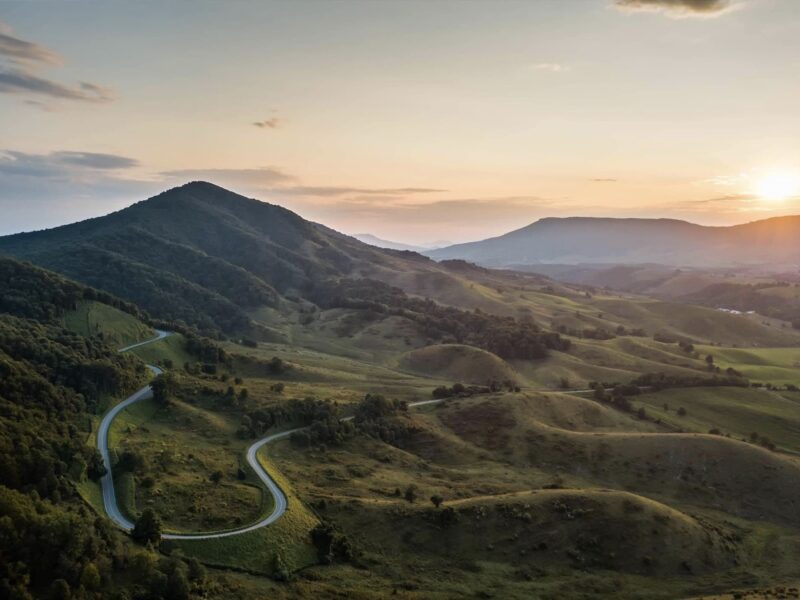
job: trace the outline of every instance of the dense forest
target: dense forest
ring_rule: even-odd
[[[108,293],[84,286],[43,269],[0,255],[0,281],[4,283],[0,297],[0,312],[49,323],[56,323],[69,310],[75,309],[80,300],[95,300],[116,308],[141,319],[145,317],[136,305],[118,299]]]
[[[81,300],[96,300],[137,315],[136,307],[32,266],[0,258],[0,279],[4,283],[0,300],[0,598],[27,600],[31,598],[131,598],[167,598],[184,599],[202,582],[202,566],[177,559],[163,559],[147,549],[136,549],[104,519],[95,515],[77,494],[76,485],[86,478],[97,479],[105,473],[99,453],[88,443],[92,418],[111,397],[123,397],[143,383],[145,373],[142,363],[105,345],[100,337],[86,338],[61,328],[61,317]]]

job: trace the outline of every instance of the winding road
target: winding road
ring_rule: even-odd
[[[257,453],[263,446],[274,441],[286,438],[302,427],[270,435],[256,442],[248,448],[246,459],[250,466],[272,495],[274,499],[274,510],[265,518],[253,524],[235,529],[218,532],[202,533],[163,533],[161,539],[172,540],[195,540],[220,538],[243,534],[267,526],[281,517],[287,509],[287,498],[278,485],[269,475],[258,461]],[[120,412],[137,402],[152,397],[152,388],[147,385],[116,405],[104,415],[99,426],[97,436],[97,447],[101,454],[106,471],[101,480],[104,508],[109,518],[125,531],[131,531],[135,525],[120,510],[117,502],[113,479],[112,464],[108,443],[109,432],[111,425]],[[119,352],[125,352],[163,339],[172,334],[161,330],[156,330],[157,336],[151,339],[121,348]],[[162,373],[161,369],[152,365],[146,366],[156,376]]]
[[[268,516],[252,524],[234,529],[216,532],[200,533],[164,533],[161,537],[166,540],[199,540],[229,537],[244,534],[272,524],[284,514],[288,506],[287,498],[281,488],[270,476],[258,460],[257,454],[262,447],[277,440],[284,439],[305,428],[301,427],[265,436],[253,444],[247,449],[246,458],[247,462],[274,498],[274,508]],[[97,447],[101,454],[106,471],[101,481],[104,508],[109,518],[123,530],[131,531],[135,525],[120,510],[116,498],[108,440],[111,425],[120,412],[137,402],[152,397],[152,390],[149,384],[109,410],[102,418],[97,433]],[[121,348],[118,352],[125,352],[166,338],[171,332],[155,330],[157,334],[154,338]],[[409,408],[440,403],[445,399],[433,399],[409,403]],[[152,365],[145,365],[156,377],[162,373],[161,369]],[[594,390],[572,390],[568,393],[588,393]],[[351,416],[341,419],[346,421],[353,420]]]

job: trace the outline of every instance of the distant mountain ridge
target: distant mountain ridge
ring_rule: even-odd
[[[395,250],[419,252],[423,252],[430,249],[429,247],[407,244],[383,239],[368,233],[362,233],[358,234],[354,234],[353,237],[364,243],[381,248],[386,248]]]
[[[710,227],[673,219],[625,219],[584,217],[544,218],[522,228],[494,238],[429,251],[425,254],[437,260],[461,259],[492,267],[524,267],[539,264],[574,264],[587,263],[632,264],[655,263],[679,266],[722,266],[764,264],[789,265],[800,264],[800,215],[774,218],[729,227]]]

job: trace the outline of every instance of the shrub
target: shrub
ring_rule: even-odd
[[[137,520],[133,529],[131,535],[135,541],[141,544],[148,544],[146,543],[156,544],[160,542],[161,536],[161,523],[155,512],[151,508],[146,508]]]

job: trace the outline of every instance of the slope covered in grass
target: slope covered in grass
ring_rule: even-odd
[[[66,328],[87,337],[100,334],[108,344],[114,347],[123,347],[155,336],[154,330],[132,315],[116,308],[96,301],[84,301],[78,303],[75,308],[65,313],[64,322]]]
[[[519,374],[506,362],[492,353],[470,346],[458,344],[444,344],[421,348],[408,352],[400,356],[397,364],[401,369],[419,373],[440,379],[473,384],[484,384],[489,381],[494,380],[501,382],[508,380],[515,381],[519,379]]]

